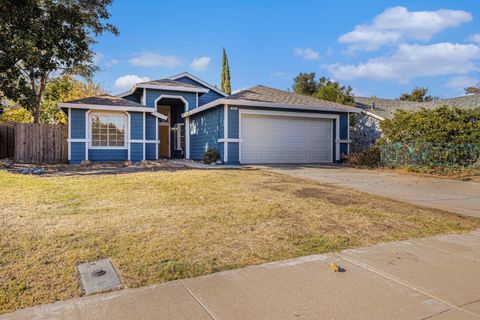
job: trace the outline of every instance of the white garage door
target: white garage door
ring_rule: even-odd
[[[241,163],[253,164],[268,163],[319,163],[332,162],[332,125],[333,121],[330,119],[308,118],[285,116],[279,116],[246,114],[242,114],[241,127],[241,134],[243,142],[241,144]]]

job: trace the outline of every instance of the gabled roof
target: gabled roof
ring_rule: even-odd
[[[175,89],[181,87],[179,88],[186,89],[184,88],[193,89],[197,89],[194,91],[200,92],[204,92],[205,88],[182,82],[169,79],[158,79],[160,80],[155,80],[138,83],[136,85],[137,87],[154,86],[163,86],[175,88]]]
[[[291,109],[320,111],[341,112],[346,112],[357,113],[362,111],[360,109],[333,102],[319,99],[290,92],[272,88],[261,85],[257,86],[244,90],[224,98],[216,100],[197,108],[183,114],[183,117],[191,115],[216,106],[222,104],[245,106],[250,106]]]
[[[170,77],[167,79],[176,80],[185,77],[189,78],[194,81],[195,81],[212,90],[218,93],[223,96],[227,96],[229,95],[212,85],[197,77],[187,72],[184,72]]]
[[[430,109],[442,106],[458,107],[459,108],[471,109],[480,107],[480,94],[473,94],[459,97],[444,99],[440,99],[428,102],[415,102],[389,99],[358,97],[354,97],[355,102],[357,107],[376,115],[384,119],[392,118],[396,110],[418,111],[424,108]]]
[[[153,108],[148,108],[141,104],[136,102],[125,99],[115,96],[105,94],[103,95],[95,96],[79,99],[74,100],[62,103],[59,103],[59,106],[63,108],[82,109],[97,110],[116,111],[130,111],[147,112],[151,113],[160,118],[165,120],[168,118],[166,116],[155,113]]]

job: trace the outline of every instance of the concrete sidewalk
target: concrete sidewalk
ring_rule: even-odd
[[[272,165],[270,166],[254,166],[258,168],[281,173],[300,178],[313,180],[323,183],[338,185],[369,193],[375,194],[410,203],[444,210],[461,214],[480,217],[480,182],[462,181],[441,178],[404,174],[386,171],[350,168],[341,166],[313,165]]]
[[[50,319],[133,319],[137,320],[152,319],[367,319],[480,319],[480,230],[467,235],[450,235],[383,244],[332,254],[317,255],[256,266],[142,288],[125,290],[24,309],[4,316],[0,319]],[[328,268],[331,261],[346,269],[345,273],[334,273]]]

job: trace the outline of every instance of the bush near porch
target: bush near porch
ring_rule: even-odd
[[[386,241],[451,232],[466,232],[480,227],[479,219],[462,217],[437,210],[423,208],[354,191],[266,172],[253,170],[178,170],[173,171],[141,172],[118,174],[101,174],[97,172],[57,176],[29,176],[0,171],[0,314],[20,308],[82,295],[76,271],[76,264],[104,258],[111,259],[126,287],[135,287],[277,260],[350,248]]]

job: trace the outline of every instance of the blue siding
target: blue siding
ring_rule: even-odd
[[[239,138],[239,112],[238,108],[234,107],[229,107],[228,116],[228,137],[226,138]],[[233,108],[234,110],[231,109]]]
[[[141,103],[141,98],[143,93],[143,89],[137,89],[135,92],[127,96],[123,97],[123,98],[134,102]]]
[[[130,157],[131,161],[137,162],[143,160],[143,143],[131,143],[130,152]]]
[[[89,149],[89,160],[94,161],[122,161],[127,160],[128,156],[127,152],[129,151],[126,149]]]
[[[87,110],[83,109],[71,109],[71,119],[68,120],[71,121],[71,139],[86,139],[85,116]]]
[[[183,97],[188,103],[189,105],[187,111],[196,108],[196,93],[194,92],[187,92],[160,90],[147,89],[146,94],[146,106],[149,107],[154,108],[154,103],[157,98],[162,95],[174,95]]]
[[[149,160],[156,160],[156,150],[157,144],[155,143],[147,143],[146,146],[146,159]]]
[[[348,144],[346,143],[341,143],[340,146],[340,156],[342,159],[342,156],[348,154]]]
[[[228,143],[228,164],[239,164],[239,143]]]
[[[335,119],[331,122],[333,122],[332,128],[333,132],[332,136],[333,138],[332,144],[333,162],[337,162],[336,157],[336,138],[337,140],[336,133],[336,119]]]
[[[349,131],[348,124],[348,114],[346,113],[341,113],[340,116],[340,139],[345,140],[348,138],[348,129]]]
[[[183,77],[176,80],[182,82],[198,86],[208,89],[210,90],[206,93],[199,95],[199,106],[224,97],[224,96],[210,89],[198,82],[187,77]]]
[[[131,139],[136,140],[142,140],[143,138],[143,113],[137,112],[130,112],[130,135]]]
[[[71,145],[71,158],[70,163],[78,163],[81,161],[86,159],[85,154],[85,143],[81,142],[72,142]]]
[[[223,117],[224,115],[223,106],[210,109],[190,117],[190,158],[194,160],[202,160],[204,152],[210,147],[216,148],[223,154],[223,144],[218,144],[218,139],[223,137]]]
[[[156,138],[156,117],[149,114],[146,114],[146,140],[155,140]]]

